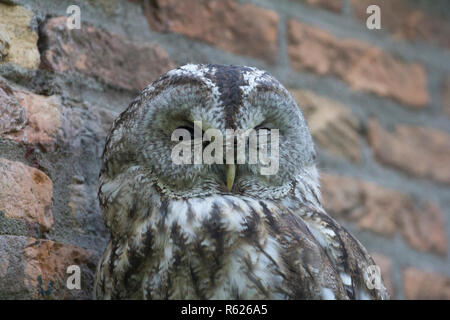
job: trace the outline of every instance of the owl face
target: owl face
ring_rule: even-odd
[[[135,109],[137,120],[127,136],[131,139],[128,143],[136,148],[125,151],[132,154],[129,158],[132,165],[140,165],[151,175],[162,192],[173,197],[189,197],[206,196],[212,194],[237,194],[255,197],[274,198],[280,197],[291,189],[293,181],[304,175],[309,177],[314,176],[315,169],[314,162],[315,154],[311,137],[308,128],[299,108],[287,90],[275,79],[266,72],[248,67],[217,65],[194,65],[190,64],[170,71],[145,89],[137,101],[129,109]],[[231,142],[226,140],[227,128],[237,132],[247,132],[252,129],[258,137],[268,133],[266,150],[272,150],[270,135],[270,130],[278,128],[278,167],[275,174],[262,174],[262,163],[248,161],[249,140],[244,140],[246,159],[243,164],[229,163],[229,159],[223,163],[196,163],[181,164],[173,162],[173,150],[181,142],[173,139],[173,132],[178,129],[185,130],[195,140],[194,131],[203,133],[212,128],[224,136],[224,158]],[[114,140],[114,135],[120,135],[120,129],[116,133],[112,131],[110,140]],[[206,148],[211,141],[202,141],[202,147]]]

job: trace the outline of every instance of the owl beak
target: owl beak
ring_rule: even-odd
[[[236,165],[234,164],[227,164],[226,167],[226,175],[227,189],[229,193],[232,189],[234,183],[236,171]]]

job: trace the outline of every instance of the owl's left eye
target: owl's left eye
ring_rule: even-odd
[[[271,128],[272,129],[270,125],[268,124],[261,124],[256,127],[253,129],[259,133],[260,131],[265,130],[270,132]]]

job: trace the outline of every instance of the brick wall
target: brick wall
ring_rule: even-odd
[[[149,1],[103,0],[41,1],[25,0],[0,0],[0,298],[50,299],[59,298],[90,298],[96,265],[108,238],[96,198],[97,180],[103,143],[111,122],[128,104],[138,91],[160,74],[176,66],[190,62],[251,65],[267,70],[289,88],[304,111],[317,146],[325,207],[358,237],[378,261],[390,291],[395,298],[450,298],[449,236],[450,232],[450,9],[449,1],[389,0],[221,0],[157,0]],[[380,4],[383,30],[368,30],[365,25],[366,9],[369,4]],[[82,268],[82,290],[65,289],[66,269],[72,263]],[[72,4],[80,5],[82,29],[69,31],[66,27],[66,8]]]

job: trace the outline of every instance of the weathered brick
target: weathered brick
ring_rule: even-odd
[[[77,104],[67,106],[63,106],[61,119],[62,127],[62,136],[58,140],[61,144],[70,149],[71,154],[77,154],[91,152],[100,158],[103,150],[105,139],[114,120],[118,116],[117,112],[105,109],[97,105],[93,105],[89,103],[85,103],[81,105]]]
[[[450,118],[450,77],[448,77],[445,81],[443,85],[442,92],[442,96],[443,110]]]
[[[278,16],[276,12],[258,7],[252,4],[240,4],[236,1],[230,0],[217,0],[207,1],[187,0],[183,1],[169,0],[156,0],[151,7],[146,5],[145,12],[151,28],[158,31],[173,32],[180,33],[187,36],[216,46],[224,50],[239,54],[251,56],[274,62],[277,52],[277,38]]]
[[[24,256],[26,260],[26,265],[24,270],[25,276],[24,280],[25,284],[28,288],[36,288],[33,293],[33,298],[46,297],[56,298],[61,299],[66,298],[73,294],[66,286],[66,281],[68,277],[67,268],[72,265],[76,265],[80,267],[83,265],[90,264],[91,271],[95,265],[95,262],[89,260],[93,257],[94,252],[72,245],[59,243],[48,240],[29,239],[27,246],[24,250]]]
[[[50,97],[39,95],[23,90],[14,90],[14,99],[19,103],[13,105],[15,112],[11,111],[10,114],[16,114],[15,119],[10,117],[7,113],[0,114],[0,123],[5,123],[7,128],[10,120],[23,124],[23,118],[16,115],[23,116],[21,109],[24,109],[26,116],[26,125],[18,127],[13,125],[13,129],[6,130],[2,137],[7,139],[11,139],[16,141],[34,145],[38,145],[47,150],[54,150],[56,141],[61,129],[60,98],[57,96],[50,96]],[[0,110],[2,108],[0,100]]]
[[[424,67],[417,63],[409,63],[396,58],[377,47],[352,39],[339,39],[326,31],[291,19],[288,23],[288,52],[292,66],[298,70],[308,70],[319,75],[334,75],[344,80],[354,89],[370,92],[383,97],[389,97],[415,108],[424,107],[429,101],[429,95],[427,89],[427,79]]]
[[[39,52],[37,46],[37,41],[38,37],[35,31],[31,30],[30,23],[34,13],[21,6],[11,5],[0,3],[0,64],[5,63],[11,63],[29,69],[35,69],[39,66],[40,58]]]
[[[447,236],[444,228],[445,224],[444,216],[440,208],[434,203],[430,202],[426,202],[422,210],[416,206],[414,208],[408,215],[403,215],[399,221],[402,234],[405,239],[412,247],[422,251],[433,251],[444,256],[447,254]]]
[[[300,2],[306,3],[309,5],[322,8],[336,13],[341,11],[342,9],[342,0],[296,0]]]
[[[399,232],[408,244],[417,250],[436,253],[445,256],[447,252],[447,239],[444,227],[444,217],[439,208],[431,202],[427,202],[423,208],[416,203],[411,197],[398,191],[385,188],[373,183],[347,177],[328,174],[322,174],[322,190],[325,208],[331,215],[341,219],[354,222],[362,229],[369,230],[386,237],[390,237]]]
[[[0,285],[0,297],[4,299],[91,299],[94,279],[95,267],[98,256],[95,252],[72,245],[52,241],[20,236],[0,235],[0,274],[1,278]],[[67,279],[70,275],[65,272],[70,265],[78,265],[81,270],[81,290],[75,289],[70,290],[66,287]]]
[[[394,298],[394,293],[392,281],[392,260],[388,257],[384,255],[377,253],[373,253],[372,256],[375,262],[380,268],[382,278],[385,285],[392,299],[393,296]]]
[[[0,80],[0,137],[21,143],[25,143],[29,148],[38,148],[43,151],[54,151],[63,146],[70,149],[73,154],[77,152],[86,151],[86,147],[82,147],[82,141],[90,141],[89,146],[97,154],[101,155],[104,140],[114,119],[117,117],[117,113],[89,103],[75,104],[62,103],[60,95],[43,96],[21,89],[9,87],[6,82]]]
[[[438,15],[435,7],[434,13],[427,7],[423,1],[422,7],[418,7],[413,1],[397,0],[351,0],[351,6],[355,15],[361,22],[365,23],[368,16],[366,12],[367,7],[372,4],[380,6],[381,12],[381,23],[382,29],[387,30],[392,33],[395,38],[413,40],[417,40],[426,42],[441,46],[446,48],[450,48],[450,22],[444,17]],[[428,7],[436,6],[434,3],[428,5]]]
[[[27,120],[26,117],[26,112],[24,107],[20,105],[12,90],[5,81],[0,79],[0,135],[12,132],[16,132],[24,128]]]
[[[376,119],[370,119],[368,129],[368,139],[370,146],[373,148],[376,159],[382,163],[418,177],[432,179],[441,183],[450,184],[450,135],[442,131],[436,129],[405,125],[397,125],[393,133],[383,128]]]
[[[350,159],[355,162],[360,162],[361,158],[361,146],[359,133],[360,127],[360,122],[357,117],[353,115],[351,111],[343,105],[330,99],[305,90],[290,90],[304,114],[315,142],[320,146],[332,154]]]
[[[44,173],[36,168],[30,167],[19,162],[11,161],[0,157],[0,209],[6,218],[22,219],[32,224],[36,223],[39,224],[41,231],[49,231],[54,223],[52,212],[52,206],[53,184],[49,177]]]
[[[424,271],[413,267],[410,267],[405,269],[403,273],[404,293],[406,299],[414,300],[435,299],[450,300],[450,277],[437,273]]]
[[[42,29],[42,38],[43,50],[40,68],[61,72],[78,72],[98,79],[112,86],[134,91],[140,91],[159,76],[175,66],[164,49],[155,43],[135,43],[120,35],[101,30],[87,24],[83,23],[80,30],[69,30],[66,26],[67,17],[56,17],[46,21]]]

